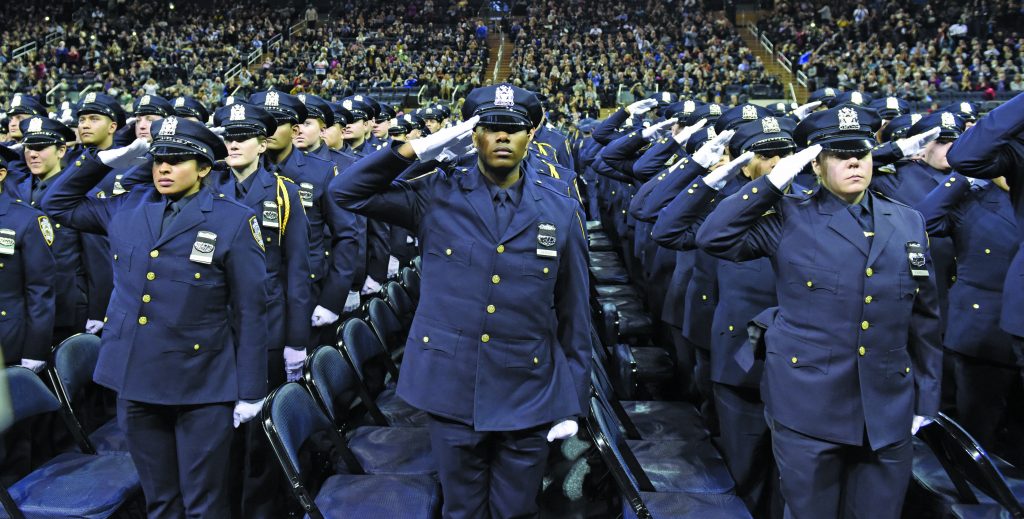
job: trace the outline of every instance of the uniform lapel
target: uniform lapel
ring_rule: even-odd
[[[1008,194],[1004,193],[1000,187],[991,184],[986,187],[986,191],[981,198],[982,206],[989,211],[994,213],[1016,226],[1016,222],[1013,215],[1013,210],[1009,203],[1005,203],[1002,197],[1006,197],[1006,202],[1009,200]]]
[[[524,168],[523,187],[523,195],[510,223],[504,234],[501,238],[500,243],[506,242],[510,240],[521,232],[535,223],[540,213],[538,201],[542,198],[537,186],[533,184],[543,182],[539,178],[535,178],[533,174],[527,174]]]
[[[276,200],[276,193],[272,196],[268,197],[267,192],[271,190],[275,183],[275,177],[261,168],[253,173],[256,177],[253,181],[243,200],[243,204],[251,208],[259,214],[262,214],[264,200]]]
[[[867,265],[871,266],[878,257],[895,231],[895,226],[893,222],[893,211],[891,203],[877,196],[873,198],[874,221],[875,235],[871,243],[870,251],[868,257]]]
[[[150,201],[144,205],[144,211],[147,227],[150,233],[152,243],[156,242],[160,237],[163,214],[166,207],[166,199],[159,195],[156,200]]]
[[[211,210],[212,206],[212,196],[208,188],[201,189],[195,200],[185,206],[181,211],[172,221],[169,229],[162,233],[153,248],[160,247],[175,237],[188,231],[205,221],[205,217],[204,212]]]
[[[844,204],[836,197],[822,187],[817,196],[819,197],[818,208],[819,213],[825,215],[831,215],[827,226],[848,241],[864,254],[869,255],[868,241],[862,229]]]
[[[458,176],[459,180],[460,186],[470,205],[477,214],[492,240],[496,242],[498,238],[495,226],[495,218],[494,205],[487,188],[483,183],[482,175],[476,166],[465,173]]]

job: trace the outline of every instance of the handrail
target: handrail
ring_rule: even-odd
[[[419,106],[423,106],[422,96],[428,85],[424,84],[420,89],[417,94],[417,105]]]
[[[300,30],[304,30],[307,22],[304,20],[302,20],[289,27],[288,33],[289,37],[295,33]]]
[[[283,39],[283,35],[279,33],[270,38],[267,43],[268,43],[267,47],[272,48],[275,46],[280,46],[281,42]]]
[[[62,87],[66,87],[67,85],[66,81],[62,79],[61,81],[46,93],[45,98],[46,104],[51,106],[54,105],[53,99],[53,95],[56,91]]]
[[[61,37],[61,33],[57,31],[53,31],[44,36],[44,44],[48,45],[57,40]]]
[[[777,56],[777,61],[788,73],[792,74],[793,68],[791,60],[785,56],[780,52]]]
[[[226,71],[224,75],[225,81],[229,81],[241,73],[241,64],[237,63],[231,67]]]
[[[35,51],[38,47],[37,42],[33,41],[21,46],[15,49],[12,53],[11,62],[31,52]]]
[[[797,71],[796,76],[798,84],[799,83],[806,88],[807,88],[808,84],[808,76],[802,71]]]
[[[799,103],[800,102],[796,95],[795,89],[793,83],[789,81],[788,85],[790,89],[790,92],[794,101]]]
[[[260,59],[263,53],[262,48],[257,48],[248,54],[247,59],[247,65],[251,65]]]
[[[761,44],[770,54],[774,55],[774,44],[768,39],[767,35],[763,34],[758,38]]]
[[[503,33],[500,40],[497,58],[492,73],[492,83],[497,83],[497,76],[499,67],[503,58],[504,49],[505,43],[505,38]]]

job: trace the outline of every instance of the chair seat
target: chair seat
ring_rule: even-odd
[[[671,441],[626,440],[627,444],[658,492],[685,492],[697,494],[721,494],[731,492],[734,487],[734,483],[722,457],[709,441]]]
[[[614,251],[614,245],[607,237],[591,235],[588,241],[588,249],[591,251]]]
[[[626,308],[619,312],[619,335],[625,337],[630,337],[648,335],[653,334],[654,321],[650,315],[644,312]]]
[[[621,266],[609,267],[591,266],[590,271],[596,281],[597,284],[616,284],[623,285],[629,283],[630,279],[628,273],[625,268]]]
[[[437,474],[437,462],[432,456],[429,436],[425,428],[409,427],[395,427],[363,426],[355,429],[347,435],[348,445],[362,467],[370,474]]]
[[[693,405],[685,402],[671,401],[619,401],[643,440],[680,440],[695,441],[706,440],[709,436],[709,432],[704,427],[700,413]]]
[[[595,290],[598,297],[630,297],[640,299],[640,292],[634,287],[630,285],[596,285]]]
[[[589,262],[591,266],[611,267],[618,266],[623,266],[622,262],[618,256],[614,252],[606,251],[591,251],[589,254]]]
[[[665,382],[675,377],[675,365],[670,355],[665,349],[658,347],[633,347],[631,350],[633,356],[636,361],[638,374],[641,382]]]
[[[112,419],[95,430],[89,437],[90,442],[98,453],[128,452],[127,440],[125,435],[118,425],[116,419]]]
[[[603,230],[602,222],[598,220],[587,220],[586,223],[586,228],[588,233],[591,233]]]
[[[10,487],[10,495],[28,518],[105,518],[110,516],[123,504],[141,490],[138,474],[127,452],[102,455],[89,455],[67,451],[57,456]]]
[[[424,475],[334,475],[325,480],[314,502],[326,518],[367,518],[412,519],[439,517],[441,500],[439,483],[432,477]]]
[[[1011,513],[1001,506],[997,504],[980,504],[974,505],[960,504],[956,504],[951,507],[952,518],[961,519],[1014,519]]]
[[[388,388],[381,392],[375,402],[391,426],[400,427],[419,427],[427,425],[429,418],[425,412],[411,406],[399,397],[393,388]]]
[[[612,304],[619,311],[628,309],[633,310],[643,310],[643,302],[636,298],[628,297],[598,297],[597,300],[598,304],[602,306],[605,304]]]
[[[681,493],[641,492],[641,497],[652,517],[659,519],[743,519],[752,517],[740,497],[730,494],[697,494]],[[637,517],[627,502],[623,499],[623,519],[633,519]]]

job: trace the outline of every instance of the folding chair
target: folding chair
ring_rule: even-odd
[[[61,404],[61,410],[65,420],[70,421],[73,433],[83,431],[82,418],[74,405],[75,397],[81,395],[84,388],[91,385],[100,347],[100,338],[91,334],[79,333],[64,340],[56,348],[53,354],[53,365],[48,374],[57,397]],[[127,440],[114,417],[102,424],[86,437],[84,434],[76,438],[79,448],[87,454],[118,452],[127,452]]]
[[[418,271],[409,267],[404,267],[400,273],[400,279],[401,285],[407,292],[414,303],[418,301],[420,293],[420,285],[421,279]]]
[[[376,475],[338,474],[335,469],[337,465],[332,459],[331,448],[340,449],[343,442],[324,413],[318,408],[311,395],[297,383],[287,383],[268,395],[261,413],[262,423],[275,455],[288,480],[291,491],[305,512],[311,519],[376,517],[392,519],[413,519],[439,517],[440,511],[440,488],[435,479],[428,475]]]
[[[388,282],[383,286],[384,299],[395,313],[404,328],[408,329],[411,325],[416,309],[416,304],[405,289],[399,283],[393,282]]]
[[[397,316],[388,304],[378,298],[369,302],[367,312],[369,323],[389,355],[392,365],[388,367],[392,377],[397,378],[401,360],[404,354],[404,349],[408,334],[408,328],[403,327]]]

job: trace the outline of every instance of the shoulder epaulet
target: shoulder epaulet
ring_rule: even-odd
[[[904,203],[890,197],[876,190],[871,190],[871,193],[875,196],[881,199],[899,206],[912,209],[912,207]]]
[[[877,174],[885,174],[887,175],[896,174],[896,169],[895,164],[887,164],[877,168],[876,171]]]
[[[432,170],[424,173],[415,177],[406,180],[406,182],[413,182],[421,180],[433,175],[443,170],[439,168],[435,168]],[[464,174],[469,169],[461,167],[456,168],[456,172]]]
[[[543,179],[539,178],[534,179],[533,183],[537,186],[543,188],[560,196],[572,199],[572,198],[568,192],[567,184],[559,180],[548,177]]]
[[[284,175],[279,173],[275,173],[275,175],[278,179],[291,183],[296,183],[292,179]]]

